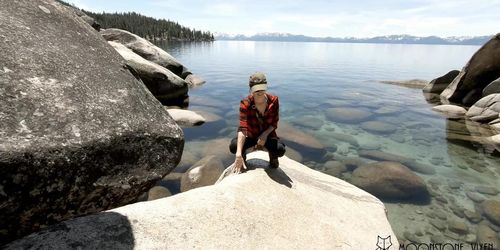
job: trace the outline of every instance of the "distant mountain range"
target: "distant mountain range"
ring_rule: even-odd
[[[239,35],[233,35],[221,33],[214,33],[215,40],[227,40],[250,41],[276,41],[299,42],[323,42],[346,43],[381,43],[404,44],[437,44],[460,45],[482,45],[488,41],[493,35],[485,36],[458,36],[442,38],[435,36],[420,37],[408,35],[398,35],[380,36],[369,38],[360,38],[348,37],[344,38],[324,37],[313,37],[301,35],[297,35],[286,33],[259,33],[251,36]]]

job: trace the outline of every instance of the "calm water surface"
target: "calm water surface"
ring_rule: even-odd
[[[238,101],[248,94],[248,76],[255,71],[262,71],[267,74],[270,92],[280,96],[280,126],[288,126],[303,132],[324,144],[324,152],[319,152],[300,144],[292,143],[286,145],[297,152],[289,155],[310,167],[349,181],[351,172],[337,174],[329,168],[330,161],[351,162],[355,161],[374,162],[361,154],[362,150],[372,150],[399,155],[414,161],[426,169],[415,173],[424,179],[431,194],[431,201],[385,201],[391,225],[401,241],[410,240],[425,242],[462,242],[475,240],[478,218],[472,219],[463,215],[476,212],[478,205],[468,196],[478,196],[485,199],[500,199],[495,189],[500,189],[500,158],[495,150],[487,146],[462,140],[460,136],[478,133],[479,128],[459,121],[449,120],[431,110],[432,105],[425,100],[421,90],[379,83],[380,80],[399,80],[418,79],[431,80],[453,69],[460,69],[479,47],[475,46],[319,43],[318,43],[218,41],[211,43],[191,43],[161,44],[163,48],[207,81],[206,85],[190,90],[190,109],[205,112],[215,120],[196,128],[185,128],[186,144],[181,165],[177,171],[208,154],[218,154],[228,166],[235,159],[226,151],[229,140],[236,135]],[[346,108],[366,111],[371,115],[360,122],[350,123],[342,122],[329,115],[333,110],[341,110]],[[449,230],[454,221],[463,222],[467,227],[467,232],[461,236]],[[392,128],[382,134],[366,126],[369,121],[381,122],[382,128]]]

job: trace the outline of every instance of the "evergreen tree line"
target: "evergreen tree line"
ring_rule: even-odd
[[[157,19],[139,14],[134,12],[122,13],[95,13],[81,10],[86,14],[93,18],[100,24],[102,28],[116,28],[126,30],[149,40],[160,40],[193,41],[213,41],[214,39],[213,34],[210,33],[188,28],[180,25],[178,23],[163,19]]]
[[[145,16],[135,12],[119,13],[95,13],[81,9],[84,13],[93,18],[101,25],[101,28],[116,28],[126,30],[144,38],[150,40],[186,41],[214,41],[214,36],[209,32],[200,31],[182,26],[175,22],[163,19],[157,19]],[[61,0],[57,0],[63,4],[77,8]]]

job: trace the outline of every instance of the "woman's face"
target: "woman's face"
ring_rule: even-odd
[[[265,90],[261,90],[253,92],[253,94],[252,94],[254,98],[261,100],[263,98],[265,98],[265,92],[266,94]]]

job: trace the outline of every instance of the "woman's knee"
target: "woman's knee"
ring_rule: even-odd
[[[233,138],[231,141],[230,146],[229,144],[229,149],[231,153],[235,154],[237,149],[237,138]]]

